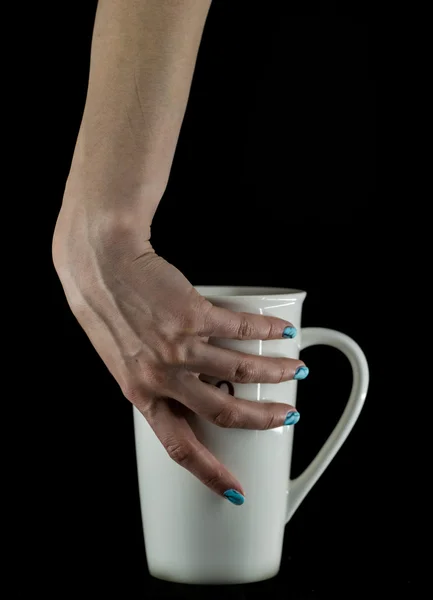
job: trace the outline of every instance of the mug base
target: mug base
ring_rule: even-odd
[[[195,575],[183,575],[166,572],[166,573],[161,570],[149,570],[150,575],[156,579],[174,583],[194,585],[238,585],[258,582],[270,579],[276,576],[279,572],[280,568],[278,568],[264,572],[259,575],[250,576],[244,575],[237,576],[233,575],[228,577],[227,575],[201,576],[197,574]]]

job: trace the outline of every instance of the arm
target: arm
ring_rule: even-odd
[[[250,355],[215,347],[207,343],[209,337],[245,339],[279,339],[291,324],[278,318],[237,313],[216,307],[200,295],[177,269],[155,254],[149,241],[151,221],[166,185],[184,112],[201,34],[210,0],[100,0],[95,24],[88,95],[71,169],[53,239],[53,260],[71,309],[124,394],[143,414],[171,457],[222,497],[227,490],[243,491],[241,484],[196,438],[187,420],[189,410],[222,427],[268,429],[286,424],[287,414],[296,410],[288,404],[271,402],[260,403],[234,398],[197,378],[202,373],[228,381],[275,383],[291,379],[303,361]]]
[[[127,221],[131,218],[149,240],[151,220],[166,186],[186,105],[199,45],[211,0],[100,0],[94,25],[88,93],[84,113],[65,194],[67,201],[71,203],[86,196],[86,207],[92,214],[92,224],[98,226],[97,214],[112,215],[117,222],[120,214]]]

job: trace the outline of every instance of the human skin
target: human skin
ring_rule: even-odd
[[[291,380],[304,364],[301,360],[258,356],[227,350],[208,344],[209,337],[240,339],[280,339],[291,323],[277,318],[239,313],[216,307],[198,293],[180,271],[155,253],[150,242],[152,219],[166,187],[188,96],[201,36],[210,5],[210,0],[99,0],[93,36],[88,94],[71,167],[54,233],[52,249],[54,266],[62,284],[70,308],[126,397],[144,416],[172,459],[187,469],[221,497],[230,489],[245,495],[240,481],[197,440],[186,419],[191,411],[221,427],[265,430],[283,425],[289,412],[292,416],[290,422],[296,422],[295,407],[284,403],[258,403],[236,398],[200,380],[199,373],[229,381],[245,383],[276,383]]]

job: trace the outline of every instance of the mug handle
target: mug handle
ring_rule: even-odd
[[[353,383],[349,399],[341,417],[331,434],[314,459],[301,475],[290,481],[286,522],[288,522],[305,497],[333,459],[353,427],[359,415],[366,397],[369,381],[369,370],[365,355],[357,343],[347,335],[334,330],[322,328],[303,328],[301,334],[301,350],[313,345],[327,345],[338,349],[344,353],[349,360],[353,370]]]

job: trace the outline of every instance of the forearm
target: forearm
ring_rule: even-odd
[[[210,0],[99,0],[93,35],[88,93],[65,196],[92,204],[92,210],[131,216],[136,224],[148,227],[166,186],[187,101],[197,54]]]

